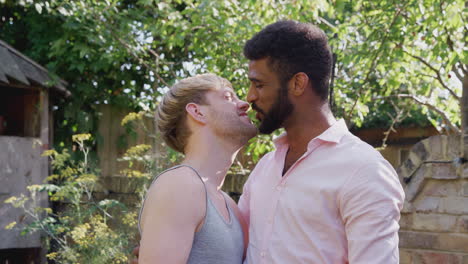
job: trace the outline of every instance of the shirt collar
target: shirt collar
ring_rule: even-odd
[[[309,147],[311,143],[317,139],[321,140],[326,142],[339,143],[344,135],[348,132],[348,129],[344,120],[340,119],[331,126],[321,134],[311,140],[308,144]],[[285,132],[273,140],[274,143],[277,149],[278,148],[288,143],[287,138],[287,133]]]
[[[285,132],[283,133],[277,137],[275,138],[273,138],[273,142],[276,148],[278,148],[283,145],[287,144],[287,133]]]

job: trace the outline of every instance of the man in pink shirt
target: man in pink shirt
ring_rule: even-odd
[[[394,169],[377,151],[350,133],[343,120],[336,121],[328,105],[328,86],[331,73],[332,58],[326,35],[315,26],[293,21],[281,21],[266,27],[245,44],[244,53],[249,60],[249,78],[251,83],[247,98],[257,112],[256,117],[260,121],[259,132],[270,133],[282,126],[287,132],[275,140],[276,150],[263,157],[256,166],[245,185],[238,205],[249,225],[249,245],[245,263],[258,264],[322,263],[327,264],[343,263],[384,264],[399,263],[398,242],[398,222],[404,198],[404,193]]]

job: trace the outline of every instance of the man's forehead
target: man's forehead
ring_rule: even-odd
[[[222,86],[218,88],[212,89],[209,90],[209,91],[214,94],[215,93],[223,93],[230,92],[235,93],[234,89],[232,87],[225,85]]]
[[[268,58],[264,58],[262,59],[249,61],[248,68],[248,78],[252,81],[259,81],[264,78],[266,73],[267,74],[271,72],[268,66],[269,59]]]
[[[229,91],[230,92],[234,92],[234,89],[232,87],[225,85],[221,87],[220,91],[225,92]]]

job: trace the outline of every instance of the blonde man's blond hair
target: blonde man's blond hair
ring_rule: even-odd
[[[165,95],[160,103],[156,112],[156,118],[157,126],[161,134],[163,139],[168,146],[179,152],[184,153],[187,142],[191,132],[187,125],[186,118],[187,114],[186,109],[186,105],[190,103],[194,103],[202,105],[206,105],[207,103],[205,96],[207,91],[220,89],[223,87],[232,87],[229,81],[214,74],[209,73],[194,76],[184,79],[173,85]]]

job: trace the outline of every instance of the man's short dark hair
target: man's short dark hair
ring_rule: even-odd
[[[288,20],[284,20],[269,25],[261,31],[248,40],[244,47],[244,54],[247,59],[252,60],[267,58],[271,59],[272,70],[276,72],[282,82],[288,81],[293,75],[299,72],[303,72],[307,74],[317,95],[323,100],[327,100],[330,75],[331,75],[332,57],[326,34],[319,28],[311,24]]]

